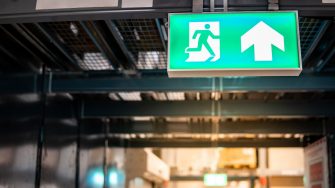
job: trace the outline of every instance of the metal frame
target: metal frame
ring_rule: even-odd
[[[167,18],[167,13],[176,12],[192,12],[192,4],[193,0],[169,0],[171,1],[157,0],[153,0],[153,7],[147,7],[128,9],[130,8],[122,8],[120,5],[115,8],[90,8],[68,9],[52,10],[36,11],[36,0],[14,1],[8,0],[4,0],[2,9],[0,9],[0,23],[18,23],[37,22],[60,21],[87,20],[125,19],[130,18]],[[299,1],[281,0],[279,4],[281,10],[298,10],[301,16],[328,17],[333,17],[335,14],[335,5],[331,4],[324,4],[320,1],[310,0]],[[249,11],[253,10],[264,11],[268,10],[268,1],[248,0],[243,0],[241,1],[229,1],[229,11]],[[210,9],[208,0],[204,1],[204,11],[209,11]],[[219,1],[216,5],[221,8],[216,8],[216,11],[222,11],[223,2]]]
[[[293,138],[294,139],[248,139],[226,140],[220,140],[215,142],[208,140],[179,139],[132,139],[128,140],[120,139],[109,139],[110,147],[140,148],[146,147],[155,148],[209,148],[213,147],[238,148],[244,148],[248,147],[257,148],[272,147],[270,148],[277,147],[304,147],[304,143],[302,140]]]
[[[194,91],[201,92],[235,92],[239,91],[244,92],[250,91],[261,92],[294,92],[335,91],[335,77],[330,75],[317,75],[303,74],[299,77],[271,77],[219,78],[179,78],[169,79],[168,77],[160,75],[158,77],[156,73],[143,73],[141,78],[124,78],[119,74],[111,72],[107,74],[103,73],[58,73],[48,74],[49,80],[44,81],[49,93],[95,93],[118,92],[127,92],[136,91],[145,92],[158,91],[162,92],[173,91],[190,92]],[[0,76],[0,93],[5,94],[32,93],[39,92],[41,89],[37,83],[42,77],[37,74],[14,74]]]
[[[70,53],[66,50],[65,46],[61,43],[57,37],[55,37],[55,34],[51,32],[49,28],[42,24],[36,23],[34,23],[34,24],[43,35],[48,38],[53,45],[66,57],[71,64],[73,66],[78,70],[80,70],[80,68],[77,62]]]
[[[129,51],[125,45],[118,31],[117,30],[116,26],[114,22],[110,20],[105,20],[105,23],[115,39],[121,50],[125,56],[128,62],[134,70],[135,68],[135,59],[131,53]]]
[[[57,138],[72,138],[78,136],[78,134],[84,137],[99,136],[105,135],[106,131],[106,126],[108,126],[107,135],[127,135],[131,134],[136,135],[144,134],[151,135],[162,135],[166,134],[193,135],[205,136],[213,133],[213,122],[201,122],[201,120],[194,122],[159,122],[154,120],[150,121],[132,121],[128,119],[112,119],[107,123],[100,119],[82,119],[77,117],[79,123],[78,126],[64,122],[63,119],[54,119],[48,122],[48,135]],[[288,134],[292,137],[297,134],[299,135],[309,136],[330,135],[335,134],[334,119],[329,120],[320,118],[322,119],[308,119],[270,120],[244,121],[220,121],[217,134],[223,135],[228,134],[234,135],[239,134],[249,134],[255,137],[261,134],[264,135],[279,134],[281,135]],[[24,135],[32,133],[32,127],[38,127],[35,122],[21,121],[16,122],[10,121],[0,121],[4,124],[7,124],[7,127],[0,127],[1,132],[5,135]],[[78,133],[78,129],[80,129],[80,133]],[[15,118],[20,120],[20,117]]]
[[[324,135],[335,134],[334,120],[318,119],[315,120],[311,119],[299,119],[301,120],[293,119],[288,120],[268,120],[246,121],[220,121],[217,134],[252,134],[256,135],[261,134],[290,134],[313,135]],[[212,122],[201,122],[201,120],[194,122],[160,122],[152,120],[153,121],[132,121],[111,119],[109,125],[109,134],[188,134],[195,134],[200,135],[213,133],[213,126],[216,124]],[[100,135],[104,133],[103,127],[105,126],[101,120],[91,119],[86,119],[82,121],[82,126],[87,128],[82,130],[83,135]],[[59,134],[65,134],[59,130],[71,128],[65,125],[66,126],[58,126],[57,130]]]
[[[292,138],[288,139],[249,139],[227,140],[221,140],[214,142],[209,140],[177,139],[128,139],[112,138],[108,138],[108,147],[111,148],[211,148],[215,147],[236,148],[254,148],[293,147],[304,147],[306,143],[301,139]],[[90,149],[99,147],[103,147],[105,139],[104,137],[98,137],[92,138],[81,136],[81,150]],[[58,142],[56,145],[49,144],[48,147],[52,148],[55,147],[65,146],[73,142],[74,139],[63,139],[59,142],[59,137],[55,138],[49,138],[49,141],[57,140]],[[15,140],[17,142],[8,144],[16,144],[20,141]],[[20,140],[22,144],[23,143],[27,144],[27,143]],[[14,137],[12,141],[15,141]]]
[[[133,101],[135,102],[101,100],[89,101],[84,101],[84,117],[89,118],[118,117],[144,116],[155,117],[163,117],[161,116],[170,117],[236,117],[240,116],[255,117],[325,117],[335,117],[335,112],[333,108],[335,104],[334,101],[311,101],[307,103],[306,101],[254,101],[250,100],[224,101]]]
[[[97,99],[95,100],[83,100],[82,118],[114,118],[137,117],[210,117],[215,118],[226,117],[254,117],[258,118],[277,117],[288,117],[292,118],[299,117],[335,117],[335,112],[333,108],[335,104],[334,100],[330,101],[327,100],[323,101],[263,101],[244,100],[218,101],[131,101],[112,101],[108,99],[102,100]],[[11,119],[33,117],[40,112],[39,103],[18,104],[12,103],[5,104],[0,107],[0,118],[5,119]],[[74,102],[67,100],[62,101],[49,101],[46,110],[47,117],[51,119],[66,119],[75,117],[74,110]]]

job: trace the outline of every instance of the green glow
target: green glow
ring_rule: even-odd
[[[204,182],[205,186],[226,186],[227,184],[228,178],[226,174],[205,174],[204,177]]]
[[[297,22],[297,12],[243,12],[239,13],[220,13],[186,14],[169,14],[169,58],[168,67],[170,71],[195,70],[214,70],[245,69],[300,69],[300,58]],[[214,62],[204,61],[206,62],[185,62],[189,57],[189,53],[185,53],[185,49],[189,46],[189,22],[219,22],[220,34],[220,58]],[[254,56],[254,45],[242,53],[241,50],[241,36],[244,34],[261,21],[264,22],[283,36],[285,45],[285,50],[283,51],[272,45],[272,61],[255,61]]]

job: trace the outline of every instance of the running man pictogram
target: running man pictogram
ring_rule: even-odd
[[[205,29],[203,30],[196,30],[193,35],[192,38],[192,39],[196,39],[199,34],[198,44],[197,47],[193,48],[189,47],[184,50],[189,53],[190,52],[198,52],[202,51],[202,46],[203,46],[207,49],[210,54],[210,57],[205,61],[209,61],[215,57],[215,55],[216,55],[211,46],[208,42],[209,37],[213,38],[214,39],[220,39],[220,36],[214,35],[210,29],[210,24],[205,24]]]

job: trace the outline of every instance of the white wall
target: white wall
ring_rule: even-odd
[[[200,175],[202,170],[205,168],[211,169],[215,170],[217,166],[219,157],[219,149],[212,148],[208,148],[200,149],[199,148],[195,149],[177,148],[179,149],[163,149],[162,152],[162,159],[171,167],[178,167],[180,174],[181,175],[185,174],[186,175]]]
[[[304,168],[304,155],[303,148],[269,148],[268,152],[269,162],[269,168],[272,170],[282,170],[287,171],[287,173],[295,171],[295,170],[303,172]]]

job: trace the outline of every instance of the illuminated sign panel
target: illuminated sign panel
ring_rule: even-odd
[[[169,36],[168,59],[168,73],[170,77],[189,77],[212,76],[298,76],[302,69],[301,64],[298,23],[298,16],[296,11],[286,11],[284,12],[248,12],[228,13],[178,14],[169,14]]]
[[[215,187],[220,186],[226,186],[228,181],[228,178],[226,174],[205,174],[204,177],[204,182],[205,186],[211,186]]]

